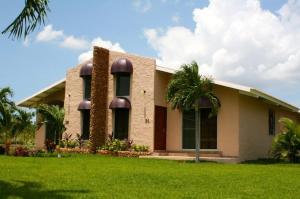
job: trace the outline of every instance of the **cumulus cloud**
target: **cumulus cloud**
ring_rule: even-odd
[[[162,32],[157,29],[146,29],[144,33],[149,43],[157,52],[159,62],[165,66],[172,67],[176,69],[182,64],[196,60],[200,65],[202,73],[211,75],[215,78],[259,87],[268,88],[271,83],[273,88],[277,86],[282,88],[287,84],[286,88],[300,83],[300,0],[290,0],[275,14],[262,8],[259,0],[210,0],[207,7],[193,9],[193,19],[195,23],[195,28],[191,29],[181,26],[176,26],[170,27]]]
[[[62,38],[64,35],[63,31],[61,30],[54,30],[52,25],[48,25],[46,26],[45,26],[43,30],[37,34],[36,41],[41,42],[46,42]]]
[[[125,51],[118,42],[113,43],[112,41],[102,39],[101,37],[97,37],[91,40],[83,38],[84,37],[75,37],[74,35],[70,35],[64,34],[65,33],[61,30],[55,30],[52,25],[47,25],[42,31],[37,34],[36,41],[50,42],[54,40],[58,43],[59,46],[65,48],[75,50],[88,50],[86,51],[81,53],[78,57],[78,62],[81,63],[88,60],[92,58],[93,54],[93,46],[97,46],[109,49],[114,51],[121,52],[125,52]],[[24,46],[28,45],[29,41],[27,37],[23,43]]]
[[[81,63],[90,59],[93,55],[93,47],[96,46],[106,48],[110,50],[116,51],[119,52],[125,52],[125,51],[118,42],[114,43],[110,41],[106,40],[104,40],[100,37],[96,37],[98,38],[93,39],[91,43],[90,44],[90,50],[87,51],[80,54],[78,58],[78,62]]]
[[[134,8],[138,11],[144,13],[148,12],[151,9],[152,5],[152,4],[150,0],[133,0],[132,5],[133,3]]]
[[[60,45],[65,48],[68,48],[78,50],[87,49],[89,46],[89,42],[85,39],[81,38],[77,38],[72,35],[71,36],[67,36],[61,43]]]

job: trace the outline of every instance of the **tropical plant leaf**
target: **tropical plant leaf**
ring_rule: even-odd
[[[26,0],[25,5],[23,9],[19,15],[16,18],[7,28],[2,31],[2,35],[3,34],[9,33],[9,37],[19,39],[22,37],[26,38],[26,36],[30,34],[38,26],[45,23],[45,18],[47,17],[47,13],[50,12],[48,5],[49,0]]]

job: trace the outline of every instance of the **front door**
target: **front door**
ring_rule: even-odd
[[[154,150],[166,150],[166,136],[167,118],[167,107],[155,106],[155,127],[154,144]]]

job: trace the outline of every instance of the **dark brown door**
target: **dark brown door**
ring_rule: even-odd
[[[166,139],[167,115],[167,107],[155,106],[155,123],[154,148],[156,150],[166,150]]]

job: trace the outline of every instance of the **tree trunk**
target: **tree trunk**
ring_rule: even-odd
[[[200,160],[200,129],[201,131],[200,127],[201,117],[200,112],[198,106],[196,106],[195,111],[195,123],[196,121],[195,128],[196,126],[195,131],[195,140],[196,156],[195,161],[197,164]]]

